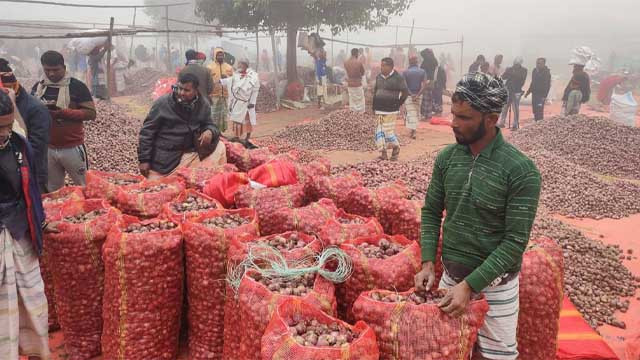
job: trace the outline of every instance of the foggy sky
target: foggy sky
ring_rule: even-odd
[[[507,0],[446,0],[442,1],[416,0],[408,12],[400,18],[392,18],[391,24],[410,25],[414,18],[416,26],[446,28],[446,32],[415,30],[412,43],[436,42],[460,39],[463,34],[465,41],[465,59],[474,58],[476,54],[483,53],[488,59],[498,52],[505,54],[505,60],[508,64],[515,55],[525,56],[525,64],[533,64],[537,55],[559,60],[568,58],[571,48],[582,45],[591,46],[603,60],[607,59],[611,51],[615,50],[618,55],[634,55],[640,58],[640,0],[543,0],[529,1]],[[3,18],[19,20],[55,20],[108,22],[109,16],[114,16],[116,23],[131,23],[133,10],[107,9],[77,9],[53,6],[24,4],[2,3]],[[350,33],[349,39],[368,43],[391,44],[395,43],[395,29],[386,27],[373,32]],[[83,3],[102,4],[142,4],[143,0],[69,0]],[[434,47],[436,54],[440,51],[449,52],[457,58],[459,54],[459,47],[449,46],[442,48]],[[409,42],[409,29],[399,29],[399,42]],[[139,10],[137,24],[149,24],[149,18]],[[347,34],[341,34],[335,37],[345,39]],[[346,45],[335,45],[336,50]]]

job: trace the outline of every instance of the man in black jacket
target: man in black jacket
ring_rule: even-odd
[[[388,57],[381,60],[381,73],[377,76],[373,93],[373,110],[376,116],[377,126],[375,137],[376,144],[381,154],[380,160],[387,160],[387,149],[390,145],[392,149],[391,161],[397,161],[400,150],[400,145],[397,137],[395,131],[396,122],[400,107],[403,105],[409,94],[408,88],[405,80],[403,76],[394,70],[394,63],[392,59]]]
[[[514,119],[513,125],[511,126],[511,130],[518,130],[519,126],[519,108],[520,100],[523,94],[522,88],[526,80],[527,74],[527,69],[522,66],[523,61],[523,57],[516,57],[513,66],[506,69],[502,77],[506,82],[506,86],[508,91],[508,101],[502,112],[500,120],[497,126],[501,128],[504,127],[506,118],[510,107],[513,109]]]
[[[197,89],[199,84],[197,77],[192,74],[183,74],[179,78],[173,92],[162,97],[155,101],[140,131],[138,152],[139,168],[142,175],[151,179],[155,179],[170,175],[182,167],[208,167],[226,163],[226,152],[224,144],[219,141],[220,132],[212,120],[208,102],[200,95]]]
[[[549,68],[546,65],[546,58],[538,58],[536,62],[536,67],[532,71],[532,80],[529,88],[525,95],[525,99],[530,94],[532,94],[532,107],[535,121],[543,120],[544,116],[544,107],[551,85],[551,76]]]
[[[194,75],[198,78],[199,84],[198,89],[201,97],[210,104],[211,102],[209,96],[213,90],[213,81],[211,71],[202,65],[197,58],[198,54],[195,50],[191,49],[185,53],[186,59],[186,66],[180,71],[179,75],[187,74],[189,73]]]

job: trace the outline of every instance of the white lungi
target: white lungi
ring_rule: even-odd
[[[420,119],[420,109],[422,101],[422,96],[417,97],[414,102],[413,99],[410,95],[405,102],[406,116],[405,122],[408,129],[412,130],[416,130],[418,126],[418,123]]]
[[[352,111],[364,113],[365,111],[365,102],[364,89],[362,85],[358,87],[347,87],[349,99],[349,106]]]

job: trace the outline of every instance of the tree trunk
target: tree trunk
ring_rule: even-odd
[[[287,51],[286,56],[287,64],[287,83],[289,84],[295,81],[298,81],[297,66],[297,38],[298,26],[294,24],[290,23],[287,26]]]

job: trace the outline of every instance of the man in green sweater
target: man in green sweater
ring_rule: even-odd
[[[490,308],[479,334],[473,359],[518,359],[516,335],[519,303],[519,289],[518,274],[537,209],[541,183],[540,174],[532,161],[504,139],[496,124],[500,113],[507,100],[507,91],[502,80],[483,73],[473,73],[464,76],[457,86],[452,98],[453,130],[457,143],[448,146],[438,154],[422,212],[421,238],[422,258],[422,269],[415,277],[415,285],[418,290],[430,289],[435,280],[434,265],[441,224],[443,231],[442,259],[445,271],[438,287],[449,290],[438,307],[455,318],[464,312],[473,293],[484,293]],[[443,211],[447,212],[442,224]]]

